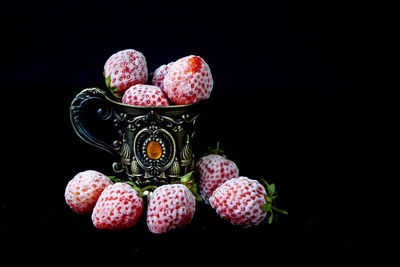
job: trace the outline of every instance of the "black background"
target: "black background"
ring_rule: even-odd
[[[363,2],[317,1],[214,2],[200,1],[68,1],[2,2],[2,61],[1,68],[3,125],[5,152],[4,174],[1,197],[1,234],[10,250],[42,260],[57,254],[69,255],[66,260],[77,256],[105,260],[119,256],[135,261],[175,261],[182,257],[192,263],[208,264],[212,262],[239,263],[256,263],[261,256],[267,262],[274,258],[283,261],[290,259],[308,262],[316,261],[316,255],[327,255],[327,260],[340,259],[350,255],[357,259],[386,259],[390,254],[394,223],[390,215],[392,210],[390,176],[386,172],[392,162],[381,149],[388,146],[391,129],[389,116],[394,110],[391,99],[385,91],[387,79],[378,75],[387,65],[382,59],[390,61],[391,33],[388,29],[390,14],[376,5]],[[104,63],[111,54],[126,48],[136,49],[145,55],[150,73],[159,66],[192,54],[200,56],[208,62],[214,78],[214,89],[201,121],[198,149],[203,150],[219,141],[231,159],[237,163],[241,175],[256,178],[263,177],[276,184],[279,195],[277,206],[290,212],[271,225],[265,223],[249,229],[235,227],[221,220],[208,205],[199,204],[191,225],[162,235],[153,235],[148,230],[143,217],[139,224],[131,229],[117,232],[101,231],[94,228],[89,217],[83,217],[73,213],[65,203],[63,194],[66,184],[79,171],[94,169],[110,175],[113,158],[81,141],[73,131],[69,119],[69,105],[77,93],[88,87],[105,87],[102,75]]]

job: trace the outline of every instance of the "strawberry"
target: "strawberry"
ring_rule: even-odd
[[[126,90],[132,86],[138,84],[147,84],[148,72],[146,59],[142,53],[132,49],[127,49],[118,52],[109,57],[105,64],[104,69],[104,74],[106,85],[117,98],[121,98]]]
[[[161,89],[159,87],[148,85],[138,84],[129,88],[124,94],[122,99],[122,103],[127,104],[141,106],[169,106],[168,100]]]
[[[196,201],[194,196],[190,190],[183,184],[169,184],[158,187],[154,191],[150,197],[147,213],[147,224],[150,231],[157,234],[164,233],[173,229],[185,226],[187,224],[192,220],[195,210],[195,205]]]
[[[239,170],[237,166],[233,161],[229,160],[224,157],[220,155],[215,154],[211,154],[206,156],[201,157],[196,164],[196,169],[199,175],[199,192],[204,201],[207,203],[208,199],[219,186],[226,181],[233,178],[239,177]]]
[[[129,185],[125,183],[118,182],[105,188],[98,200],[92,214],[92,220],[95,227],[101,229],[108,229],[113,230],[130,228],[137,223],[143,211],[143,201],[138,192]]]
[[[164,80],[169,70],[169,69],[173,63],[172,61],[171,63],[164,65],[161,66],[154,71],[152,81],[152,85],[157,86],[162,90],[164,90]]]
[[[65,196],[66,202],[71,209],[77,213],[82,214],[90,214],[92,211],[100,195],[104,189],[112,183],[110,179],[102,173],[95,171],[91,170],[87,170],[79,173],[74,176],[69,182],[66,187],[65,192]]]
[[[198,102],[201,100],[208,99],[213,87],[213,79],[208,64],[200,57],[191,55],[178,60],[171,65],[164,80],[164,91],[172,102],[179,105],[184,104],[189,104]]]
[[[288,213],[273,206],[273,201],[276,197],[275,186],[272,184],[267,186],[267,192],[264,187],[264,186],[257,181],[244,177],[240,177],[238,178],[230,179],[224,183],[214,191],[213,195],[209,198],[210,204],[216,211],[219,216],[235,225],[239,225],[245,228],[257,225],[266,217],[268,212],[270,212],[268,222],[271,223],[274,217],[273,210],[284,214]]]

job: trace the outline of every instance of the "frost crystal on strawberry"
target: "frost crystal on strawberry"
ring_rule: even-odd
[[[195,210],[195,198],[191,191],[184,185],[180,184],[169,184],[158,187],[152,194],[148,205],[147,216],[147,224],[150,231],[157,234],[164,233],[173,229],[185,226],[187,224],[192,220]]]
[[[266,201],[264,196],[266,192],[263,186],[257,181],[248,179],[247,177],[241,177],[233,179],[227,181],[214,191],[213,195],[209,199],[211,205],[222,218],[229,221],[235,225],[240,225],[244,227],[248,227],[259,224],[266,216],[266,212],[262,208]]]
[[[239,170],[237,166],[233,161],[229,160],[222,156],[214,154],[210,154],[199,159],[196,165],[196,169],[198,172],[200,178],[199,183],[200,194],[207,204],[208,199],[219,186],[226,181],[233,178],[239,177]]]
[[[189,104],[198,102],[201,100],[208,99],[211,93],[213,86],[213,81],[210,69],[207,63],[202,58],[192,55],[180,59],[172,64],[164,80],[164,90],[170,100],[176,104]]]
[[[92,214],[92,220],[95,227],[101,229],[108,229],[113,230],[130,228],[137,223],[143,211],[143,201],[138,192],[129,185],[125,183],[119,183],[119,182],[109,186],[103,191],[98,200]]]
[[[161,66],[154,71],[152,81],[152,85],[157,86],[162,90],[164,90],[164,80],[169,70],[169,69],[173,63],[172,61],[171,63],[164,65]]]
[[[104,189],[108,186],[112,184],[111,180],[106,176],[99,172],[91,170],[87,170],[79,173],[74,176],[69,182],[66,187],[65,192],[65,198],[66,202],[71,209],[80,214],[90,214],[92,211],[100,195]]]
[[[271,223],[274,218],[274,211],[284,214],[288,214],[288,213],[273,206],[273,202],[277,195],[275,191],[275,185],[266,183],[267,185],[267,192],[264,187],[264,186],[257,181],[246,177],[239,177],[227,181],[214,191],[213,195],[209,198],[210,205],[214,208],[221,218],[227,220],[233,224],[242,226],[245,228],[257,225],[266,217],[268,212],[270,213],[268,217],[268,222]]]
[[[112,55],[106,62],[104,68],[104,76],[106,81],[106,85],[117,98],[122,97],[125,91],[132,86],[138,84],[147,84],[148,72],[146,59],[142,53],[132,49],[127,49],[118,52]]]
[[[169,104],[168,100],[162,90],[158,87],[149,85],[138,84],[129,88],[124,94],[122,99],[122,103],[131,105],[146,106],[168,106]]]

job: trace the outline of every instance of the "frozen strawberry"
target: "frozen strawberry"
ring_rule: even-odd
[[[206,156],[201,157],[196,164],[196,169],[200,177],[199,182],[200,195],[207,204],[208,199],[219,186],[226,181],[230,179],[239,177],[239,170],[237,166],[233,161],[229,160],[224,157],[220,155],[215,154],[211,154]]]
[[[182,104],[189,104],[198,102],[201,100],[208,99],[213,87],[213,81],[209,66],[201,57],[191,55],[180,59],[171,65],[164,80],[164,90],[168,97],[173,103],[181,105]]]
[[[79,173],[74,176],[69,182],[66,187],[65,192],[65,198],[66,202],[71,209],[80,214],[90,214],[92,211],[99,197],[102,192],[108,185],[112,184],[111,180],[103,174],[99,172],[91,170],[87,170]]]
[[[125,183],[118,182],[105,188],[98,200],[92,214],[92,220],[95,227],[101,229],[107,229],[114,230],[130,228],[137,223],[143,211],[143,201],[138,192],[129,185]]]
[[[240,177],[238,178],[230,179],[217,188],[209,199],[210,205],[214,208],[221,218],[227,220],[233,224],[242,226],[246,228],[252,226],[258,225],[266,217],[268,212],[270,212],[268,221],[271,223],[274,217],[274,211],[286,214],[288,213],[273,206],[273,202],[276,197],[275,187],[274,184],[268,185],[266,192],[264,186],[257,181],[244,177]]]
[[[122,97],[125,91],[132,86],[138,84],[147,84],[148,72],[146,59],[142,53],[132,49],[127,49],[118,52],[112,55],[106,62],[104,68],[104,75],[107,87],[109,88],[114,95],[118,98]]]
[[[122,99],[122,103],[131,105],[144,106],[169,106],[168,100],[163,92],[159,87],[148,85],[137,84],[129,88],[124,94]]]
[[[162,90],[164,90],[164,81],[165,77],[167,74],[169,69],[173,63],[173,62],[170,63],[166,65],[163,65],[158,68],[154,71],[152,81],[152,85],[159,87]]]
[[[158,187],[152,194],[149,201],[147,213],[147,224],[150,231],[157,234],[164,233],[173,229],[185,226],[187,224],[192,220],[195,210],[195,198],[191,191],[183,184],[169,184]]]

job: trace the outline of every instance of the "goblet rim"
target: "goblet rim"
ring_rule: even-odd
[[[135,105],[127,104],[111,99],[109,96],[105,95],[105,98],[110,102],[114,104],[126,107],[136,108],[145,109],[177,109],[189,107],[201,104],[201,103],[206,101],[207,100],[202,100],[198,102],[188,104],[178,105],[160,106],[149,106]]]

